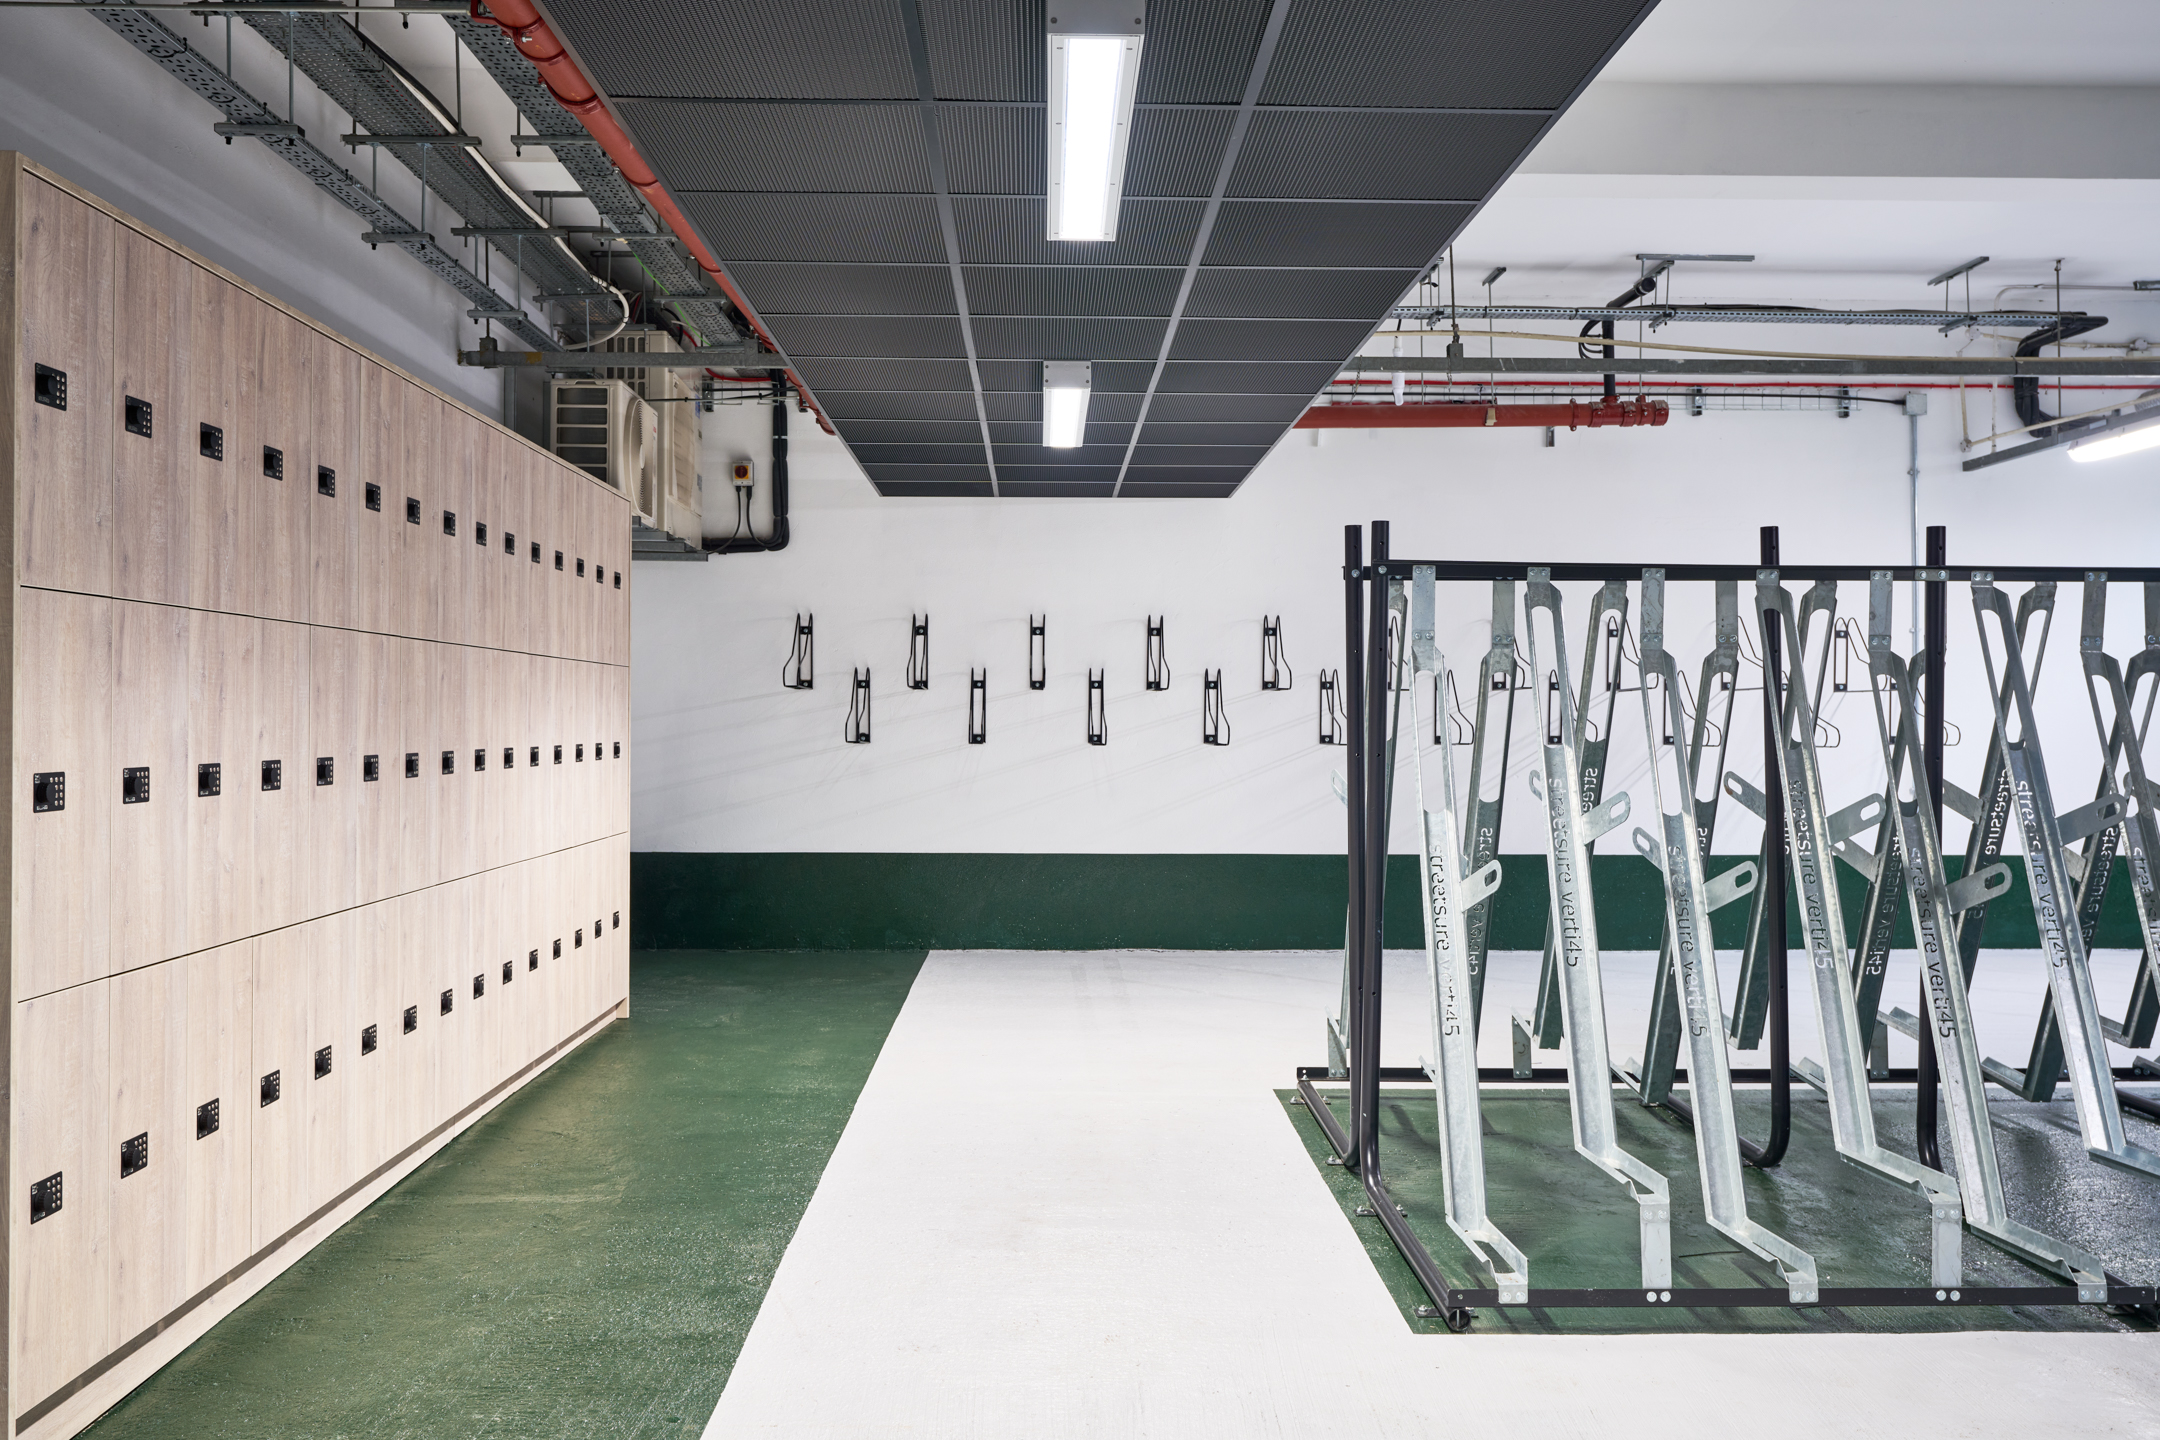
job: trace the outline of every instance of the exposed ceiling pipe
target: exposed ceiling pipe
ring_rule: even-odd
[[[521,54],[532,63],[558,104],[579,120],[666,225],[680,238],[694,260],[721,288],[769,346],[779,349],[688,219],[674,201],[557,36],[529,0],[486,0],[470,0],[470,17],[476,21],[491,21],[507,33]],[[827,418],[813,406],[811,410],[827,433],[836,433]],[[798,376],[788,374],[797,394],[810,402]]]
[[[2013,378],[2012,387],[2014,408],[2022,427],[2029,430],[2037,438],[2046,439],[2067,428],[2086,428],[2073,424],[2049,425],[2057,418],[2042,410],[2039,399],[2040,383],[2038,377],[2022,377]],[[2014,353],[2020,357],[2040,356],[2046,347],[2102,327],[2109,323],[2106,316],[2064,316],[2055,324],[2031,333],[2018,344]]]
[[[1670,416],[1667,401],[1639,399],[1629,400],[1573,401],[1541,404],[1471,403],[1460,402],[1391,404],[1363,402],[1315,406],[1307,410],[1293,428],[1318,429],[1557,427],[1582,428],[1664,426]]]

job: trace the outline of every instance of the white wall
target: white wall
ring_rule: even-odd
[[[463,315],[471,302],[396,248],[370,249],[358,239],[367,225],[255,140],[224,142],[211,128],[224,117],[93,16],[56,9],[17,9],[0,16],[0,148],[16,149],[278,298],[488,415],[500,416],[502,387],[498,373],[457,366],[454,352],[480,334]],[[285,63],[269,45],[238,24],[233,47],[237,81],[283,114],[286,90]],[[296,116],[309,136],[362,178],[369,176],[367,152],[351,157],[334,140],[353,124],[301,75],[296,82]],[[386,159],[381,168],[381,194],[417,220],[419,185],[409,173]],[[223,67],[224,26],[199,27],[188,16],[165,20]],[[450,219],[438,223],[431,204],[429,229],[446,237]]]
[[[1295,431],[1229,501],[878,500],[838,443],[796,418],[792,546],[782,553],[638,567],[633,705],[638,749],[633,848],[704,851],[1323,852],[1342,847],[1342,813],[1328,786],[1343,753],[1316,744],[1315,669],[1342,663],[1342,525],[1388,518],[1398,557],[1753,564],[1759,524],[1779,523],[1788,563],[1903,563],[1908,553],[1907,420],[1891,406],[1864,405],[1847,421],[1826,413],[1676,415],[1662,430],[1562,432],[1549,450],[1537,430],[1329,432],[1320,448]],[[1940,392],[1922,426],[1922,523],[1947,523],[1954,563],[2151,564],[2160,530],[2160,453],[2076,466],[2059,452],[1961,475],[1956,408]],[[2075,652],[2079,594],[2070,588],[2043,681],[2042,727],[2063,807],[2089,800],[2098,758]],[[1952,588],[1951,717],[1962,730],[1950,776],[1974,789],[1988,722],[1968,591]],[[1865,694],[1857,689],[1828,709],[1844,740],[1825,756],[1834,805],[1879,784],[1880,760]],[[1489,586],[1463,586],[1444,600],[1443,644],[1474,680],[1489,608]],[[1674,587],[1670,644],[1691,676],[1710,645],[1708,586]],[[709,483],[734,451],[762,457],[767,413],[761,407],[712,417],[705,470]],[[1297,682],[1289,695],[1258,691],[1259,616],[1280,613]],[[817,688],[780,688],[794,612],[816,614]],[[1225,749],[1200,744],[1201,668],[1222,668],[1234,738]],[[1143,616],[1165,614],[1174,685],[1167,694],[1142,689]],[[842,744],[851,666],[874,670],[874,742]],[[1537,850],[1521,780],[1533,719],[1521,708],[1506,850]],[[1638,702],[1623,696],[1614,784],[1645,786]],[[902,689],[910,611],[931,613],[931,689]],[[1108,670],[1110,744],[1084,744],[1085,669]],[[2115,586],[2110,649],[2126,657],[2142,639],[2142,598]],[[968,667],[989,667],[989,743],[965,744]],[[1049,688],[1025,687],[1027,613],[1049,614]],[[1760,775],[1759,710],[1741,711],[1733,767]],[[1753,848],[1752,825],[1723,826],[1719,850]],[[1865,619],[1865,586],[1844,587],[1839,610]],[[1591,587],[1567,586],[1575,627]]]

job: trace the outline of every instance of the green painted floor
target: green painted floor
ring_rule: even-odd
[[[1532,1287],[1632,1287],[1640,1281],[1637,1207],[1623,1189],[1574,1152],[1565,1091],[1488,1091],[1483,1100],[1489,1215],[1528,1257]],[[1838,1159],[1831,1144],[1827,1108],[1811,1091],[1794,1085],[1792,1148],[1775,1171],[1743,1171],[1750,1216],[1813,1255],[1823,1286],[1922,1285],[1927,1281],[1927,1212],[1916,1196]],[[2150,1182],[2087,1160],[2067,1099],[2051,1106],[2004,1100],[1991,1104],[2004,1189],[2012,1217],[2086,1249],[2124,1280],[2147,1285],[2160,1278],[2160,1196]],[[1986,1329],[2081,1331],[2137,1329],[2096,1306],[2043,1308],[1670,1310],[1486,1309],[1469,1333],[1791,1332],[1907,1332]],[[1774,1269],[1710,1228],[1705,1218],[1691,1131],[1667,1114],[1615,1093],[1619,1144],[1669,1178],[1674,1281],[1694,1287],[1777,1286]],[[1489,1285],[1446,1225],[1434,1100],[1430,1088],[1389,1089],[1381,1094],[1382,1161],[1389,1188],[1431,1255],[1460,1285]],[[1442,1323],[1415,1315],[1430,1301],[1376,1219],[1353,1214],[1367,1199],[1355,1176],[1326,1162],[1329,1144],[1290,1089],[1277,1094],[1412,1329],[1444,1334]],[[1970,1284],[2017,1285],[2057,1283],[1966,1232],[1963,1268]],[[1885,1147],[1911,1155],[1913,1091],[1909,1087],[1881,1091],[1875,1105],[1878,1133]],[[1735,1096],[1743,1134],[1767,1133],[1768,1093],[1757,1087]],[[1348,1125],[1347,1092],[1323,1088],[1332,1113]],[[2160,1138],[2151,1125],[2133,1120],[2133,1138],[2150,1147]]]
[[[924,958],[923,952],[772,953],[664,951],[631,957],[631,1013],[527,1086],[276,1280],[85,1432],[97,1440],[361,1437],[654,1437],[698,1435],[712,1410],[780,1260]]]

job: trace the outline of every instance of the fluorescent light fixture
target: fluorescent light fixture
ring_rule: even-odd
[[[1076,448],[1082,444],[1091,388],[1091,363],[1082,361],[1050,361],[1044,363],[1043,406],[1043,445],[1048,448]]]
[[[1144,22],[1144,0],[1049,0],[1048,35],[1048,239],[1072,241],[1110,241],[1115,239],[1134,104]]]
[[[2160,420],[2099,438],[2072,444],[2069,448],[2069,456],[2074,461],[2086,463],[2108,459],[2160,446]]]

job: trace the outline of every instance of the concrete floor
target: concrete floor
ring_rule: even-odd
[[[1410,1436],[1439,1432],[1630,1437],[1879,1435],[2160,1435],[2160,1336],[2140,1333],[1437,1335],[1416,1333],[1277,1096],[1296,1063],[1322,1060],[1320,1014],[1334,1004],[1338,959],[1313,953],[932,953],[894,1026],[706,1429],[706,1436]],[[2038,982],[2037,955],[1984,956],[1980,1020],[1987,1050],[2021,1060]],[[1389,1063],[1412,1063],[1422,1046],[1422,988],[1414,956],[1390,956]],[[1527,1006],[1536,958],[1500,956],[1489,1006]],[[1615,1036],[1639,1033],[1641,1004],[1627,1018],[1628,963],[1609,973]],[[1796,997],[1796,1052],[1808,1051],[1814,1017]],[[1907,1219],[1901,1197],[1885,1188],[1885,1214]],[[2103,979],[2103,997],[2127,982],[2127,966]]]

